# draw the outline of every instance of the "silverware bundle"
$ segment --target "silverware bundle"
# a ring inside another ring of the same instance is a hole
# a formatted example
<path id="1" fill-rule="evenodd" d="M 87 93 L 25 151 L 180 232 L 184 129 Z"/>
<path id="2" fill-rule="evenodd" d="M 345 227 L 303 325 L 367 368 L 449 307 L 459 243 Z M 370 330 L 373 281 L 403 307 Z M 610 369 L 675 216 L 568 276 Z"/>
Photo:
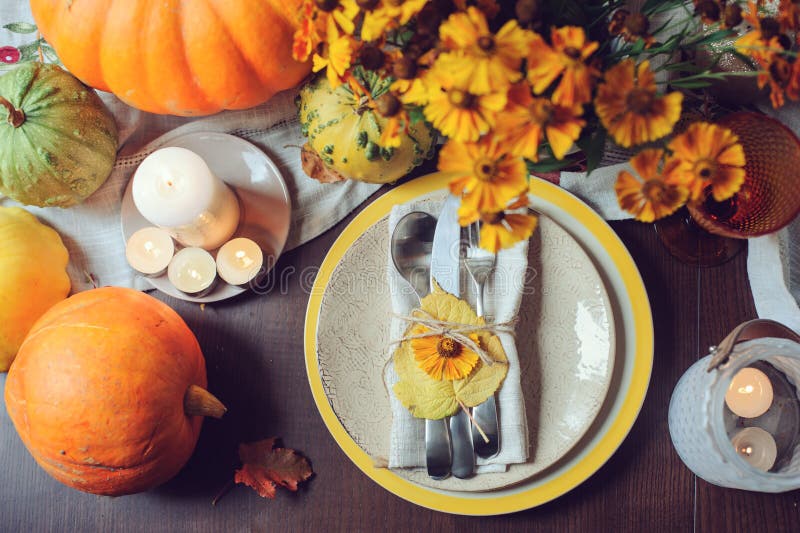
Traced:
<path id="1" fill-rule="evenodd" d="M 459 226 L 457 212 L 460 202 L 457 197 L 449 195 L 433 228 L 434 217 L 422 212 L 410 212 L 399 221 L 392 234 L 392 259 L 397 270 L 413 287 L 420 299 L 429 293 L 435 281 L 443 290 L 460 297 L 460 270 L 462 259 L 475 286 L 477 296 L 476 311 L 479 317 L 484 315 L 484 286 L 495 265 L 495 255 L 480 248 L 480 224 L 476 223 L 462 230 Z M 425 420 L 426 462 L 428 475 L 435 479 L 444 479 L 451 473 L 460 479 L 473 476 L 475 465 L 475 452 L 481 457 L 491 457 L 499 451 L 499 438 L 496 405 L 493 395 L 487 401 L 473 409 L 472 415 L 487 436 L 488 442 L 473 428 L 467 413 L 461 410 L 446 421 L 442 420 Z"/>

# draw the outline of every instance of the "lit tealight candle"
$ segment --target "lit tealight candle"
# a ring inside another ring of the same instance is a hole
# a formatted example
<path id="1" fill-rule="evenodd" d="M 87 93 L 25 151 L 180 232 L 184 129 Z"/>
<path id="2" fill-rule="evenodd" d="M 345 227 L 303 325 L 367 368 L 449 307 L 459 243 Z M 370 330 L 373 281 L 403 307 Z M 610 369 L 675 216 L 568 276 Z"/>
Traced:
<path id="1" fill-rule="evenodd" d="M 176 147 L 168 147 L 154 151 L 140 165 L 133 176 L 132 197 L 138 210 L 150 223 L 167 231 L 181 244 L 191 247 L 199 247 L 209 250 L 217 248 L 230 238 L 237 229 L 240 215 L 239 203 L 233 191 L 215 175 L 201 157 L 188 149 Z"/>
<path id="2" fill-rule="evenodd" d="M 771 434 L 761 428 L 755 427 L 749 427 L 740 431 L 733 437 L 731 441 L 737 452 L 740 456 L 752 466 L 763 471 L 768 471 L 774 466 L 777 456 L 777 450 L 776 443 Z"/>
<path id="3" fill-rule="evenodd" d="M 232 285 L 243 285 L 248 283 L 257 276 L 263 264 L 263 254 L 261 248 L 252 240 L 245 238 L 236 238 L 223 245 L 217 253 L 217 267 L 219 275 L 224 281 Z"/>
<path id="4" fill-rule="evenodd" d="M 190 295 L 201 295 L 211 288 L 216 278 L 216 264 L 211 254 L 201 248 L 191 247 L 183 249 L 176 253 L 169 265 L 167 274 L 170 282 L 179 290 Z"/>
<path id="5" fill-rule="evenodd" d="M 149 276 L 158 276 L 164 272 L 174 255 L 174 243 L 172 237 L 160 228 L 148 227 L 139 230 L 132 235 L 126 245 L 126 258 L 131 267 L 143 274 Z"/>
<path id="6" fill-rule="evenodd" d="M 771 382 L 765 373 L 755 368 L 746 367 L 740 370 L 733 378 L 725 396 L 725 402 L 733 413 L 741 417 L 750 418 L 758 417 L 766 412 L 772 404 L 773 398 L 773 390 Z"/>

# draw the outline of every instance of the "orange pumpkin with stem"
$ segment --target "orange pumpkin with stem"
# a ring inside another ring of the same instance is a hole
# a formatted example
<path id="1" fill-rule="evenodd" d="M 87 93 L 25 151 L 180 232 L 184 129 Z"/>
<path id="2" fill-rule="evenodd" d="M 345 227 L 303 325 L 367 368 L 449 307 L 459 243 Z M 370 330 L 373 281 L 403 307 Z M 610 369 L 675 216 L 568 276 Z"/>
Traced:
<path id="1" fill-rule="evenodd" d="M 207 385 L 205 363 L 198 342 L 183 320 L 167 305 L 143 293 L 130 289 L 107 287 L 79 293 L 55 305 L 36 322 L 23 343 L 8 375 L 5 388 L 6 408 L 22 440 L 37 462 L 53 477 L 71 487 L 96 494 L 119 495 L 143 491 L 158 485 L 173 477 L 190 458 L 200 432 L 203 416 L 222 417 L 225 407 L 205 389 Z"/>
<path id="2" fill-rule="evenodd" d="M 128 104 L 149 112 L 187 116 L 212 114 L 225 109 L 245 109 L 264 102 L 277 92 L 297 85 L 310 71 L 310 64 L 294 62 L 291 51 L 293 34 L 298 25 L 302 0 L 162 0 L 155 2 L 140 0 L 30 0 L 32 13 L 43 36 L 55 49 L 66 68 L 85 83 L 95 88 L 112 92 Z"/>

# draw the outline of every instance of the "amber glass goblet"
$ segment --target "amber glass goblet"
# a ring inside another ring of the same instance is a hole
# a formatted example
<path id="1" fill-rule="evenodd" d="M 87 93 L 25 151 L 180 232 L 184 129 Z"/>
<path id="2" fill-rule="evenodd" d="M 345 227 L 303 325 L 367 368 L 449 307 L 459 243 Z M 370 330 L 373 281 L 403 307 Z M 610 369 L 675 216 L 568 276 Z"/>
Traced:
<path id="1" fill-rule="evenodd" d="M 707 189 L 705 198 L 688 205 L 686 209 L 656 223 L 656 231 L 672 254 L 684 262 L 704 266 L 711 266 L 723 263 L 735 256 L 745 245 L 744 239 L 774 232 L 789 224 L 800 211 L 800 142 L 793 132 L 779 121 L 758 113 L 748 112 L 737 112 L 724 117 L 717 122 L 737 134 L 745 152 L 745 180 L 739 191 L 729 199 L 721 202 L 715 201 Z"/>

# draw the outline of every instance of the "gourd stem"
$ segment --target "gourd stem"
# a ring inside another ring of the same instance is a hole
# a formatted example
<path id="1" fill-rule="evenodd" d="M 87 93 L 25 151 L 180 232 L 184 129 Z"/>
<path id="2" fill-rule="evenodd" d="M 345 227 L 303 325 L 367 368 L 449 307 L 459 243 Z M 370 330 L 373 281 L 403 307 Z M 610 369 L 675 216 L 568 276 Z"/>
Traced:
<path id="1" fill-rule="evenodd" d="M 183 399 L 184 407 L 184 411 L 187 416 L 209 416 L 218 419 L 222 417 L 227 410 L 221 402 L 208 391 L 196 385 L 190 385 L 187 389 Z"/>
<path id="2" fill-rule="evenodd" d="M 6 108 L 8 112 L 8 123 L 12 125 L 15 129 L 23 124 L 25 120 L 25 116 L 24 112 L 20 109 L 16 109 L 5 97 L 0 96 L 0 104 Z"/>

